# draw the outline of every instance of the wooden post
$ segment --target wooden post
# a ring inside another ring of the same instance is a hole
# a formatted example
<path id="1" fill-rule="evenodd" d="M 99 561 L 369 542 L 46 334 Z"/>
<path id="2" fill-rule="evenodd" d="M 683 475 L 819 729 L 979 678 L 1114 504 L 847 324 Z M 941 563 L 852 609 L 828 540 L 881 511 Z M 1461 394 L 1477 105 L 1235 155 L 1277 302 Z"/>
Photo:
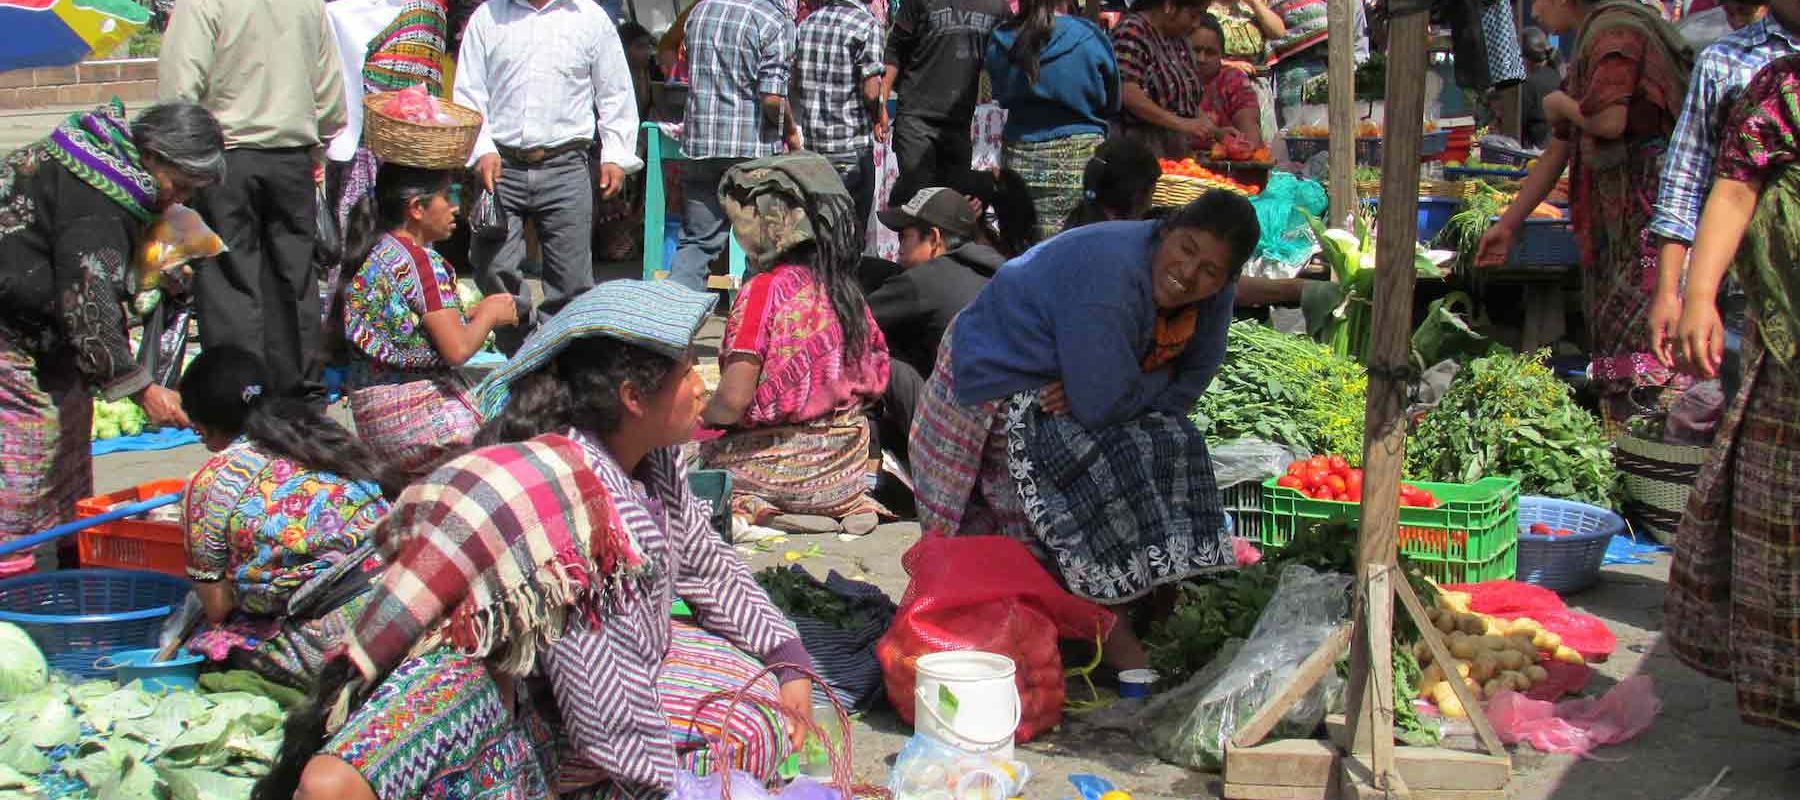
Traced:
<path id="1" fill-rule="evenodd" d="M 1392 18 L 1388 40 L 1385 125 L 1381 206 L 1379 211 L 1372 335 L 1367 358 L 1369 373 L 1364 459 L 1364 485 L 1357 564 L 1361 604 L 1357 612 L 1358 634 L 1353 636 L 1348 721 L 1355 733 L 1353 752 L 1374 753 L 1374 734 L 1388 726 L 1370 725 L 1369 715 L 1392 703 L 1378 692 L 1391 684 L 1391 660 L 1375 658 L 1369 642 L 1390 640 L 1393 622 L 1391 602 L 1369 602 L 1368 567 L 1394 563 L 1398 517 L 1398 495 L 1404 462 L 1407 382 L 1405 371 L 1410 363 L 1411 312 L 1415 278 L 1414 259 L 1417 238 L 1418 170 L 1423 131 L 1424 75 L 1427 64 L 1428 15 L 1418 10 Z"/>
<path id="2" fill-rule="evenodd" d="M 1354 182 L 1356 127 L 1354 73 L 1354 4 L 1363 0 L 1328 0 L 1328 10 L 1329 152 L 1328 156 L 1330 213 L 1329 227 L 1342 226 L 1355 207 L 1356 197 Z"/>

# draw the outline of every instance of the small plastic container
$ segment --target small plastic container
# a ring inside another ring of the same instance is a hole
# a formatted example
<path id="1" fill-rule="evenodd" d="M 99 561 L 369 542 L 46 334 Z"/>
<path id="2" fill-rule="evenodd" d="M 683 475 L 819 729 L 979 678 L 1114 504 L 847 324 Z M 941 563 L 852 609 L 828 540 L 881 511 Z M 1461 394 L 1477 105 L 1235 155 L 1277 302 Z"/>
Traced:
<path id="1" fill-rule="evenodd" d="M 1118 675 L 1118 682 L 1119 694 L 1121 698 L 1140 698 L 1149 696 L 1152 692 L 1158 676 L 1154 670 L 1148 669 L 1130 669 L 1121 671 Z"/>

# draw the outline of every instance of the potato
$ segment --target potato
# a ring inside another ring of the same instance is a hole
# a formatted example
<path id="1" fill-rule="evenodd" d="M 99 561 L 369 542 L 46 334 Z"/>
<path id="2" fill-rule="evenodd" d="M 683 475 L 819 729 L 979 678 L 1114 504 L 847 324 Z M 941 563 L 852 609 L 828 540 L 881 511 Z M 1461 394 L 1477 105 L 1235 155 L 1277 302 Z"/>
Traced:
<path id="1" fill-rule="evenodd" d="M 1542 625 L 1530 617 L 1521 617 L 1512 621 L 1509 626 L 1509 633 L 1516 633 L 1535 634 L 1535 632 L 1542 629 Z"/>
<path id="2" fill-rule="evenodd" d="M 1531 636 L 1523 633 L 1514 633 L 1507 637 L 1510 648 L 1533 660 L 1537 658 L 1539 650 L 1533 642 Z"/>
<path id="3" fill-rule="evenodd" d="M 1521 692 L 1527 691 L 1532 685 L 1531 681 L 1522 673 L 1515 671 L 1503 671 L 1496 679 L 1506 683 L 1509 688 Z"/>
<path id="4" fill-rule="evenodd" d="M 1438 707 L 1441 713 L 1447 717 L 1460 718 L 1465 718 L 1467 713 L 1460 701 L 1456 697 L 1452 696 L 1444 700 L 1437 703 Z"/>
<path id="5" fill-rule="evenodd" d="M 1495 654 L 1501 668 L 1508 670 L 1522 670 L 1528 663 L 1526 657 L 1515 649 L 1504 649 L 1496 652 Z"/>
<path id="6" fill-rule="evenodd" d="M 1470 676 L 1478 681 L 1484 682 L 1492 678 L 1499 670 L 1499 664 L 1497 659 L 1491 652 L 1483 651 L 1475 656 Z"/>
<path id="7" fill-rule="evenodd" d="M 1506 649 L 1508 644 L 1504 636 L 1491 634 L 1479 637 L 1478 648 L 1489 651 L 1497 651 Z"/>
<path id="8" fill-rule="evenodd" d="M 1456 623 L 1455 619 L 1451 613 L 1446 612 L 1439 615 L 1433 622 L 1434 626 L 1441 632 L 1447 634 L 1456 630 Z"/>
<path id="9" fill-rule="evenodd" d="M 1438 687 L 1444 685 L 1441 677 L 1434 679 L 1426 679 L 1422 678 L 1417 688 L 1417 696 L 1421 698 L 1428 699 L 1433 698 Z"/>
<path id="10" fill-rule="evenodd" d="M 1581 665 L 1585 664 L 1585 660 L 1581 654 L 1577 651 L 1564 645 L 1558 645 L 1555 649 L 1552 656 L 1555 660 L 1564 663 L 1575 665 Z"/>
<path id="11" fill-rule="evenodd" d="M 1470 614 L 1460 617 L 1457 625 L 1458 629 L 1471 636 L 1479 636 L 1486 633 L 1486 621 L 1479 615 Z"/>
<path id="12" fill-rule="evenodd" d="M 1532 640 L 1534 645 L 1540 650 L 1549 651 L 1555 651 L 1562 643 L 1561 637 L 1556 633 L 1546 630 L 1540 630 L 1533 634 Z"/>
<path id="13" fill-rule="evenodd" d="M 1443 612 L 1434 606 L 1425 608 L 1426 621 L 1434 626 L 1438 618 Z"/>
<path id="14" fill-rule="evenodd" d="M 1441 705 L 1448 699 L 1454 699 L 1455 695 L 1454 688 L 1449 683 L 1441 681 L 1434 685 L 1431 697 L 1434 703 Z"/>
<path id="15" fill-rule="evenodd" d="M 1456 662 L 1454 669 L 1459 677 L 1466 679 L 1470 678 L 1472 671 L 1472 667 L 1469 662 L 1460 660 Z"/>
<path id="16" fill-rule="evenodd" d="M 1422 640 L 1414 644 L 1413 650 L 1413 654 L 1416 661 L 1422 666 L 1431 664 L 1433 660 L 1433 655 L 1431 649 L 1426 641 Z"/>
<path id="17" fill-rule="evenodd" d="M 1485 629 L 1484 634 L 1498 637 L 1502 637 L 1508 632 L 1507 621 L 1492 617 L 1486 617 L 1484 620 Z"/>
<path id="18" fill-rule="evenodd" d="M 1468 637 L 1460 637 L 1452 640 L 1449 648 L 1451 655 L 1459 659 L 1466 659 L 1473 658 L 1477 651 L 1476 640 Z"/>
<path id="19" fill-rule="evenodd" d="M 1422 687 L 1423 685 L 1440 682 L 1446 677 L 1441 664 L 1434 663 L 1424 667 L 1422 670 L 1420 682 Z"/>
<path id="20" fill-rule="evenodd" d="M 1533 686 L 1540 685 L 1548 680 L 1548 672 L 1544 667 L 1534 664 L 1527 666 L 1522 672 L 1531 682 Z"/>
<path id="21" fill-rule="evenodd" d="M 1482 688 L 1482 697 L 1485 699 L 1491 699 L 1495 697 L 1503 691 L 1507 690 L 1510 686 L 1504 679 L 1498 678 L 1494 678 L 1487 681 Z"/>

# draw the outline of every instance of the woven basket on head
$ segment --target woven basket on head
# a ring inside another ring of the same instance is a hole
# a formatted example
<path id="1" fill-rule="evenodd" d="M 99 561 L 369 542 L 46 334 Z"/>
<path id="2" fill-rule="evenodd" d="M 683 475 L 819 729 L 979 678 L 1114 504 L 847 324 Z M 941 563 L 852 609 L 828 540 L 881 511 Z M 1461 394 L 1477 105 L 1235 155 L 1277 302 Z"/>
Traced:
<path id="1" fill-rule="evenodd" d="M 472 151 L 483 121 L 478 112 L 441 99 L 437 101 L 444 112 L 455 121 L 446 125 L 410 122 L 388 116 L 385 111 L 391 93 L 369 94 L 363 98 L 364 114 L 363 142 L 379 160 L 428 169 L 459 169 L 465 166 Z"/>

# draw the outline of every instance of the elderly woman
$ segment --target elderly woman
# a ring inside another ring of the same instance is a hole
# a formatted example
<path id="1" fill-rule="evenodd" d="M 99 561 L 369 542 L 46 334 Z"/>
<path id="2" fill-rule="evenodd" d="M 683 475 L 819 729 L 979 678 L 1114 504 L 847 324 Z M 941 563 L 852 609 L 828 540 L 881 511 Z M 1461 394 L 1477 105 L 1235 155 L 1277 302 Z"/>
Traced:
<path id="1" fill-rule="evenodd" d="M 348 243 L 350 269 L 339 292 L 343 335 L 352 352 L 349 403 L 358 434 L 406 482 L 425 475 L 447 457 L 467 449 L 480 425 L 466 381 L 455 371 L 477 353 L 495 329 L 517 324 L 517 304 L 509 294 L 489 295 L 466 309 L 457 293 L 454 272 L 432 245 L 452 235 L 457 209 L 452 173 L 388 163 L 379 168 L 374 192 L 358 204 Z"/>
<path id="2" fill-rule="evenodd" d="M 911 465 L 922 526 L 952 535 L 1005 534 L 1026 542 L 1073 593 L 1107 605 L 1134 601 L 1165 584 L 1235 564 L 1204 439 L 1186 416 L 1224 358 L 1236 281 L 1260 234 L 1254 211 L 1245 199 L 1227 192 L 1210 192 L 1162 221 L 1101 222 L 1068 231 L 1005 265 L 947 333 L 922 398 L 910 439 Z M 1129 626 L 1119 625 L 1105 645 L 1108 662 L 1120 669 L 1145 667 L 1148 659 Z"/>
<path id="3" fill-rule="evenodd" d="M 729 471 L 733 479 L 732 515 L 744 523 L 795 531 L 868 533 L 888 511 L 868 494 L 871 427 L 865 410 L 880 398 L 890 378 L 887 343 L 864 298 L 856 275 L 860 260 L 852 200 L 831 163 L 817 154 L 799 153 L 745 162 L 725 174 L 720 190 L 737 239 L 761 271 L 740 290 L 723 334 L 719 387 L 703 413 L 707 424 L 724 429 L 723 435 L 702 445 L 699 459 L 708 466 Z"/>
<path id="4" fill-rule="evenodd" d="M 1211 116 L 1201 112 L 1204 89 L 1197 61 L 1188 39 L 1206 13 L 1207 0 L 1138 0 L 1131 13 L 1123 18 L 1113 32 L 1124 109 L 1120 124 L 1121 132 L 1144 143 L 1160 158 L 1183 159 L 1197 146 L 1209 147 L 1220 134 L 1220 127 Z"/>
<path id="5" fill-rule="evenodd" d="M 219 179 L 224 172 L 223 137 L 215 118 L 195 104 L 171 103 L 150 107 L 128 126 L 124 106 L 117 102 L 70 117 L 43 140 L 13 152 L 0 165 L 0 367 L 0 540 L 30 533 L 71 519 L 76 500 L 92 493 L 90 441 L 94 395 L 109 400 L 133 398 L 159 426 L 187 426 L 176 392 L 156 384 L 136 361 L 127 336 L 127 304 L 157 276 L 140 276 L 133 263 L 134 248 L 149 221 L 166 205 L 186 201 L 193 192 Z"/>
<path id="6" fill-rule="evenodd" d="M 327 664 L 312 702 L 290 715 L 280 760 L 256 791 L 256 798 L 506 797 L 533 800 L 555 796 L 666 797 L 678 771 L 702 768 L 706 733 L 728 739 L 737 766 L 760 780 L 771 779 L 794 739 L 782 716 L 810 719 L 810 660 L 793 627 L 754 581 L 745 563 L 709 528 L 709 509 L 690 492 L 677 452 L 698 425 L 705 386 L 693 369 L 692 340 L 714 300 L 673 284 L 615 280 L 591 290 L 563 309 L 480 387 L 487 424 L 478 443 L 493 443 L 451 461 L 402 494 L 374 537 L 388 564 L 349 638 L 344 657 Z M 714 694 L 749 686 L 747 709 L 728 722 Z M 695 610 L 697 625 L 672 622 L 668 609 L 677 596 Z"/>
<path id="7" fill-rule="evenodd" d="M 1572 221 L 1580 247 L 1591 376 L 1609 435 L 1617 435 L 1639 407 L 1632 390 L 1642 387 L 1680 388 L 1686 380 L 1658 362 L 1651 350 L 1649 314 L 1656 288 L 1659 244 L 1647 228 L 1658 193 L 1665 154 L 1687 92 L 1693 53 L 1680 34 L 1654 11 L 1632 0 L 1535 0 L 1532 14 L 1546 30 L 1577 38 L 1564 89 L 1542 99 L 1554 135 L 1513 202 L 1479 242 L 1478 266 L 1503 264 L 1525 219 L 1548 195 L 1567 166 L 1569 172 Z"/>
<path id="8" fill-rule="evenodd" d="M 1800 732 L 1800 640 L 1792 618 L 1800 603 L 1800 562 L 1796 561 L 1795 491 L 1800 482 L 1800 280 L 1800 233 L 1793 222 L 1800 205 L 1800 56 L 1773 61 L 1756 74 L 1726 119 L 1713 189 L 1707 199 L 1692 254 L 1677 342 L 1682 364 L 1704 378 L 1718 376 L 1725 334 L 1715 299 L 1727 267 L 1741 283 L 1749 301 L 1743 348 L 1743 382 L 1722 422 L 1710 456 L 1699 475 L 1676 540 L 1665 610 L 1665 631 L 1676 655 L 1692 668 L 1735 684 L 1738 714 L 1747 723 Z M 1771 14 L 1791 19 L 1800 3 L 1784 0 L 1772 6 Z"/>
<path id="9" fill-rule="evenodd" d="M 375 476 L 376 459 L 356 437 L 305 400 L 266 395 L 267 373 L 258 357 L 238 347 L 208 348 L 189 365 L 181 380 L 182 402 L 212 455 L 191 477 L 184 499 L 188 570 L 210 625 L 190 640 L 187 649 L 292 686 L 310 686 L 324 660 L 324 653 L 336 645 L 362 608 L 359 592 L 318 591 L 342 578 L 353 584 L 367 558 L 361 551 L 373 526 L 389 510 Z"/>

